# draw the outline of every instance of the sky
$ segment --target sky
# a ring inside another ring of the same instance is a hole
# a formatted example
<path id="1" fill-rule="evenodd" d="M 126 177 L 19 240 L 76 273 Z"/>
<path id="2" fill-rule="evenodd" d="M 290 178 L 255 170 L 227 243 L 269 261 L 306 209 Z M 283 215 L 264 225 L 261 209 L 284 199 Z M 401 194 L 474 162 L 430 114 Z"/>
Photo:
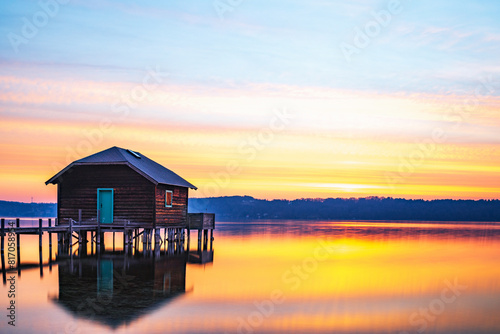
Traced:
<path id="1" fill-rule="evenodd" d="M 442 198 L 499 199 L 500 189 L 500 4 L 496 1 L 425 1 L 229 0 L 173 1 L 44 0 L 40 1 L 0 1 L 0 200 L 56 202 L 56 187 L 43 183 L 72 161 L 114 146 L 136 150 L 174 171 L 200 188 L 189 193 L 193 197 L 245 195 L 269 199 L 386 196 L 408 198 L 438 199 Z"/>

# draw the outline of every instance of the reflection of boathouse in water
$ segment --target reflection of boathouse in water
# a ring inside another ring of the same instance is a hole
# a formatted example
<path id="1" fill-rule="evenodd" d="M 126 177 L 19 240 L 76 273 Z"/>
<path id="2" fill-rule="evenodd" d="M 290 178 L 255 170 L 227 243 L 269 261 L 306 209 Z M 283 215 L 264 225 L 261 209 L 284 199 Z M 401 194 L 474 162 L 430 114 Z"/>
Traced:
<path id="1" fill-rule="evenodd" d="M 188 259 L 193 259 L 195 263 L 202 263 L 196 259 L 206 259 L 205 263 L 213 261 L 213 251 L 204 251 L 200 250 L 175 254 L 147 257 L 126 255 L 122 253 L 105 253 L 99 256 L 86 257 L 67 259 L 59 264 L 59 296 L 53 300 L 76 317 L 98 322 L 114 328 L 130 323 L 144 315 L 162 307 L 186 292 L 186 263 L 192 263 Z"/>

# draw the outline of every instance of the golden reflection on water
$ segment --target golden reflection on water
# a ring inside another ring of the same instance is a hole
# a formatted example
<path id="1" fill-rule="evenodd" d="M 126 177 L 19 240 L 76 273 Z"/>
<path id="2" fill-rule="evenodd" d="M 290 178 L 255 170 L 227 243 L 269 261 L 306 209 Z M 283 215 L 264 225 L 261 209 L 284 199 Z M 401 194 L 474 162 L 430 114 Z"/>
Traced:
<path id="1" fill-rule="evenodd" d="M 189 333 L 280 333 L 284 332 L 363 333 L 439 333 L 500 332 L 500 227 L 496 225 L 456 225 L 448 224 L 317 222 L 313 229 L 291 228 L 293 222 L 276 231 L 271 225 L 257 226 L 246 233 L 229 224 L 221 224 L 221 230 L 215 234 L 213 263 L 185 265 L 185 293 L 169 300 L 160 307 L 116 328 L 114 332 Z M 113 330 L 101 322 L 79 318 L 51 301 L 59 294 L 58 266 L 54 264 L 51 273 L 45 266 L 43 279 L 39 277 L 39 269 L 24 270 L 18 284 L 19 325 L 15 333 L 27 332 L 36 327 L 37 331 L 69 333 L 77 331 L 103 333 Z M 38 236 L 22 236 L 21 260 L 38 262 Z M 7 305 L 6 290 L 3 286 L 0 298 L 1 305 Z M 10 330 L 3 321 L 0 325 L 2 332 Z M 43 259 L 48 260 L 48 251 L 45 242 Z M 112 235 L 107 235 L 106 243 L 112 242 Z"/>

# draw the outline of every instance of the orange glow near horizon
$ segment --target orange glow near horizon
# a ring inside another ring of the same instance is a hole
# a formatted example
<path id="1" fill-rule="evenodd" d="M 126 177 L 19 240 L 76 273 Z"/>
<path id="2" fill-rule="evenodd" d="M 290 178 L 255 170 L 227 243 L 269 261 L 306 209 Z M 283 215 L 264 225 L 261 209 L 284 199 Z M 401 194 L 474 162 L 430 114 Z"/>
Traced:
<path id="1" fill-rule="evenodd" d="M 500 122 L 498 112 L 499 98 L 485 97 L 480 106 L 459 117 L 448 105 L 459 105 L 467 96 L 379 94 L 342 91 L 317 87 L 299 87 L 279 85 L 251 85 L 237 89 L 214 88 L 207 91 L 200 87 L 167 85 L 151 95 L 145 103 L 123 115 L 109 110 L 117 98 L 134 85 L 124 83 L 105 84 L 88 81 L 77 82 L 68 90 L 61 81 L 50 80 L 41 86 L 38 80 L 8 77 L 0 77 L 1 85 L 10 84 L 24 91 L 23 96 L 11 92 L 2 96 L 2 132 L 0 172 L 0 200 L 56 202 L 55 186 L 45 186 L 44 182 L 71 162 L 112 146 L 118 146 L 139 151 L 182 176 L 200 189 L 189 194 L 193 197 L 247 195 L 265 199 L 279 199 L 376 196 L 433 199 L 443 198 L 497 199 L 500 192 L 500 154 L 494 129 Z M 276 118 L 280 111 L 292 116 L 284 121 Z M 77 106 L 70 114 L 64 111 L 73 104 Z M 170 120 L 173 111 L 180 115 Z M 166 110 L 165 116 L 157 111 Z"/>

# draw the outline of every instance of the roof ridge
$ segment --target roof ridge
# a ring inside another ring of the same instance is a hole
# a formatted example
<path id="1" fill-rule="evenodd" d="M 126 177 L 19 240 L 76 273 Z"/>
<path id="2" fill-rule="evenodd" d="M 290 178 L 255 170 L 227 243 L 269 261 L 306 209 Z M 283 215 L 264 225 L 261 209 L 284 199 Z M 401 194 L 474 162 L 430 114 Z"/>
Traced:
<path id="1" fill-rule="evenodd" d="M 112 148 L 116 148 L 121 156 L 122 156 L 125 161 L 128 162 L 128 160 L 124 154 L 124 153 L 122 152 L 126 150 L 122 148 L 117 146 L 113 146 Z"/>
<path id="2" fill-rule="evenodd" d="M 83 164 L 87 165 L 98 164 L 125 164 L 155 183 L 167 184 L 196 189 L 198 188 L 193 185 L 178 174 L 139 152 L 130 149 L 126 149 L 116 146 L 114 146 L 109 148 L 72 162 L 65 168 L 51 178 L 45 183 L 56 183 L 59 176 L 64 173 L 73 166 Z"/>

